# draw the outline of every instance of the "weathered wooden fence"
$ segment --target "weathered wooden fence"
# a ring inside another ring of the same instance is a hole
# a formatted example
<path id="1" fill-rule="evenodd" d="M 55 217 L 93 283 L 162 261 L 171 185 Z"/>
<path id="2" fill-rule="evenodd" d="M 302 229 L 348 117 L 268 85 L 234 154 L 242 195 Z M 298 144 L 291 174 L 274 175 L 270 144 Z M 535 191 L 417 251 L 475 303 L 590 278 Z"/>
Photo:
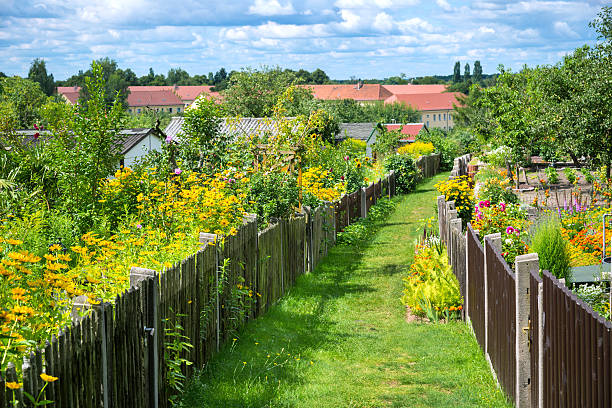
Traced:
<path id="1" fill-rule="evenodd" d="M 417 168 L 421 169 L 421 177 L 426 178 L 431 177 L 435 175 L 439 172 L 440 160 L 440 153 L 432 153 L 432 154 L 419 157 L 416 161 Z"/>
<path id="2" fill-rule="evenodd" d="M 540 278 L 537 253 L 518 256 L 513 269 L 508 266 L 501 255 L 501 234 L 492 234 L 484 237 L 484 249 L 477 234 L 469 224 L 463 233 L 452 202 L 446 203 L 443 197 L 438 197 L 440 234 L 449 249 L 449 261 L 460 283 L 465 281 L 464 298 L 466 320 L 470 322 L 477 340 L 484 352 L 501 387 L 517 407 L 612 407 L 612 324 L 601 317 L 566 288 L 565 284 L 545 270 Z"/>
<path id="3" fill-rule="evenodd" d="M 60 379 L 47 385 L 46 398 L 53 401 L 54 407 L 115 408 L 167 407 L 174 390 L 169 385 L 177 375 L 190 376 L 195 368 L 203 365 L 241 324 L 264 313 L 287 292 L 301 274 L 313 270 L 334 244 L 337 232 L 360 217 L 365 217 L 371 205 L 384 195 L 391 197 L 395 194 L 395 175 L 392 173 L 376 183 L 344 197 L 338 203 L 327 203 L 315 209 L 304 207 L 304 212 L 289 219 L 278 220 L 263 231 L 258 231 L 256 216 L 248 216 L 236 235 L 227 237 L 223 241 L 211 234 L 201 233 L 202 250 L 159 274 L 155 271 L 132 267 L 130 278 L 131 288 L 116 298 L 115 302 L 96 305 L 84 303 L 79 307 L 94 309 L 50 339 L 46 346 L 24 357 L 22 368 L 23 391 L 37 397 L 44 384 L 39 374 L 46 373 Z M 14 399 L 26 407 L 31 405 L 20 389 L 14 393 L 4 384 L 18 380 L 17 371 L 11 363 L 0 380 L 0 408 L 11 407 Z M 192 347 L 182 347 L 174 353 L 170 346 L 186 341 Z M 193 362 L 191 366 L 181 360 Z"/>

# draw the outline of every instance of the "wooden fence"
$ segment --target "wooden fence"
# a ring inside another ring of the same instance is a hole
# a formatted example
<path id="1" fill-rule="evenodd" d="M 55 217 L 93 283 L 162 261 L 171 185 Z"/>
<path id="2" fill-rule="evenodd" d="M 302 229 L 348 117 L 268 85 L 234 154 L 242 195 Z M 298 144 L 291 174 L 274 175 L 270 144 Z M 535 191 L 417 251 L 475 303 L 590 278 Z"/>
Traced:
<path id="1" fill-rule="evenodd" d="M 461 223 L 457 221 L 453 203 L 444 202 L 444 197 L 438 197 L 440 233 L 449 250 L 451 264 L 459 282 L 465 281 L 464 299 L 466 319 L 470 322 L 477 340 L 484 352 L 501 387 L 517 407 L 610 407 L 612 403 L 612 324 L 600 316 L 568 290 L 565 284 L 545 270 L 540 278 L 537 253 L 518 256 L 513 269 L 509 267 L 501 255 L 501 234 L 492 234 L 484 237 L 485 247 L 481 245 L 477 233 L 469 224 L 463 233 Z M 463 246 L 458 241 L 466 241 Z M 466 267 L 459 267 L 462 262 Z"/>
<path id="2" fill-rule="evenodd" d="M 45 346 L 24 357 L 22 368 L 24 391 L 36 397 L 45 384 L 39 374 L 46 373 L 60 379 L 47 385 L 46 398 L 53 401 L 53 407 L 116 408 L 166 407 L 174 391 L 169 385 L 176 374 L 189 377 L 196 367 L 201 367 L 233 333 L 243 323 L 264 313 L 292 287 L 299 276 L 314 269 L 334 244 L 337 232 L 360 217 L 366 217 L 370 207 L 384 195 L 391 197 L 395 194 L 395 175 L 391 173 L 381 180 L 344 197 L 338 203 L 328 203 L 315 209 L 304 207 L 304 212 L 289 219 L 281 219 L 262 231 L 258 231 L 256 216 L 248 216 L 236 235 L 226 237 L 222 244 L 212 234 L 201 234 L 202 250 L 160 273 L 133 267 L 130 276 L 131 288 L 116 298 L 115 302 L 79 306 L 93 310 L 49 340 Z M 20 389 L 14 393 L 4 384 L 18 380 L 16 367 L 10 363 L 0 382 L 0 408 L 12 406 L 13 398 L 26 407 L 31 405 Z M 173 354 L 170 345 L 182 341 L 191 344 Z M 193 362 L 192 366 L 179 362 L 181 360 Z M 171 366 L 170 361 L 178 361 L 178 366 Z"/>

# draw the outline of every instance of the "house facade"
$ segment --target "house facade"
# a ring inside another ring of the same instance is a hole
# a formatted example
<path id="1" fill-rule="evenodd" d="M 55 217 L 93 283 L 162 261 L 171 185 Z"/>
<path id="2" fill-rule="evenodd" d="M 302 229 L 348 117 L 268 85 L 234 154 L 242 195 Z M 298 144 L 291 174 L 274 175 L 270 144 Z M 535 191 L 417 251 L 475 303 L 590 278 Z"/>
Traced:
<path id="1" fill-rule="evenodd" d="M 443 93 L 407 94 L 397 94 L 385 100 L 385 104 L 390 103 L 403 103 L 411 107 L 419 112 L 421 117 L 421 122 L 430 129 L 437 128 L 445 130 L 451 130 L 454 126 L 454 106 L 461 104 L 457 98 L 464 94 L 456 92 L 445 92 Z"/>

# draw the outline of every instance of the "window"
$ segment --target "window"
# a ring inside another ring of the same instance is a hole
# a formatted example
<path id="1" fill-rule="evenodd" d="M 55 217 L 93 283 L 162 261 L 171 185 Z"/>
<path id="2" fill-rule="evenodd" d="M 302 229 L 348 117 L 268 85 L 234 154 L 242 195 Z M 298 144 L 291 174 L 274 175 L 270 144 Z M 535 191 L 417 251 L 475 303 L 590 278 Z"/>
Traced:
<path id="1" fill-rule="evenodd" d="M 141 109 L 139 108 L 138 107 L 137 113 L 141 113 Z"/>
<path id="2" fill-rule="evenodd" d="M 181 108 L 177 108 L 177 112 L 180 112 L 181 110 Z"/>
<path id="3" fill-rule="evenodd" d="M 172 113 L 170 112 L 172 112 L 172 108 L 170 108 L 172 107 L 168 108 L 168 112 Z"/>
<path id="4" fill-rule="evenodd" d="M 429 121 L 427 121 L 427 125 L 429 128 Z"/>
<path id="5" fill-rule="evenodd" d="M 427 118 L 431 117 L 429 116 L 431 115 L 427 114 Z"/>
<path id="6" fill-rule="evenodd" d="M 446 120 L 446 112 L 444 115 L 444 120 Z"/>
<path id="7" fill-rule="evenodd" d="M 441 118 L 441 114 L 438 114 L 438 120 L 441 121 L 442 119 Z"/>

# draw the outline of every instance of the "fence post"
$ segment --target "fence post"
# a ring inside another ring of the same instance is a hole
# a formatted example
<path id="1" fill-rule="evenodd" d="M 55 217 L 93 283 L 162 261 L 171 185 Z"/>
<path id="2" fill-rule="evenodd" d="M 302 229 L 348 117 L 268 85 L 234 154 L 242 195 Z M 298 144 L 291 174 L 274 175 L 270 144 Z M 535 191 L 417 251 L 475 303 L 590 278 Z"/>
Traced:
<path id="1" fill-rule="evenodd" d="M 468 241 L 470 238 L 468 237 L 471 226 L 466 229 L 465 238 L 464 236 L 465 242 L 465 260 L 464 258 L 465 266 L 465 282 L 464 305 L 463 311 L 464 317 L 465 322 L 470 319 L 469 314 L 469 272 L 469 261 L 470 253 L 469 249 L 470 247 Z"/>
<path id="2" fill-rule="evenodd" d="M 544 408 L 544 324 L 545 314 L 544 316 L 543 282 L 539 281 L 538 284 L 538 322 L 539 322 L 537 330 L 538 330 L 538 379 L 539 377 L 538 386 L 538 408 Z"/>
<path id="3" fill-rule="evenodd" d="M 458 213 L 455 209 L 447 210 L 446 216 L 447 214 L 445 230 L 446 238 L 447 254 L 449 261 L 452 261 L 452 257 L 453 255 L 451 250 L 452 242 L 451 244 L 452 234 L 451 225 L 451 221 L 458 218 Z"/>
<path id="4" fill-rule="evenodd" d="M 465 276 L 461 276 L 462 271 L 459 267 L 459 263 L 461 262 L 460 255 L 458 238 L 455 237 L 461 237 L 462 225 L 462 220 L 458 218 L 455 218 L 450 221 L 450 227 L 451 235 L 450 239 L 451 245 L 451 266 L 453 267 L 453 271 L 457 278 L 461 289 L 461 287 L 465 280 Z M 452 232 L 456 230 L 456 234 Z"/>
<path id="5" fill-rule="evenodd" d="M 159 346 L 158 305 L 158 285 L 157 272 L 154 270 L 136 267 L 132 267 L 130 271 L 130 287 L 138 287 L 145 292 L 143 298 L 147 300 L 146 304 L 142 305 L 145 326 L 144 329 L 148 334 L 146 338 L 147 352 L 145 359 L 146 364 L 145 377 L 148 383 L 148 388 L 149 394 L 148 399 L 150 407 L 155 408 L 159 406 L 159 394 L 158 390 L 159 378 L 159 358 L 158 354 Z"/>
<path id="6" fill-rule="evenodd" d="M 491 245 L 494 250 L 501 252 L 502 246 L 500 233 L 486 235 L 484 238 L 485 245 L 484 246 L 485 252 L 484 259 L 484 294 L 483 292 L 484 300 L 484 323 L 485 341 L 484 349 L 486 358 L 490 361 L 488 354 L 488 284 L 487 257 L 487 253 L 486 248 L 487 242 Z"/>
<path id="7" fill-rule="evenodd" d="M 537 252 L 528 254 L 517 256 L 515 262 L 515 282 L 516 314 L 516 397 L 515 406 L 518 408 L 531 408 L 530 363 L 529 340 L 529 323 L 530 301 L 529 289 L 530 287 L 530 275 L 532 271 L 539 273 L 539 260 Z"/>
<path id="8" fill-rule="evenodd" d="M 366 204 L 367 197 L 366 192 L 366 188 L 362 187 L 361 190 L 360 195 L 361 193 L 361 216 L 362 218 L 366 218 L 367 216 L 367 202 Z"/>
<path id="9" fill-rule="evenodd" d="M 444 232 L 445 208 L 446 210 L 445 200 L 445 196 L 441 195 L 437 197 L 437 201 L 438 219 L 439 235 L 443 243 L 445 241 Z"/>

